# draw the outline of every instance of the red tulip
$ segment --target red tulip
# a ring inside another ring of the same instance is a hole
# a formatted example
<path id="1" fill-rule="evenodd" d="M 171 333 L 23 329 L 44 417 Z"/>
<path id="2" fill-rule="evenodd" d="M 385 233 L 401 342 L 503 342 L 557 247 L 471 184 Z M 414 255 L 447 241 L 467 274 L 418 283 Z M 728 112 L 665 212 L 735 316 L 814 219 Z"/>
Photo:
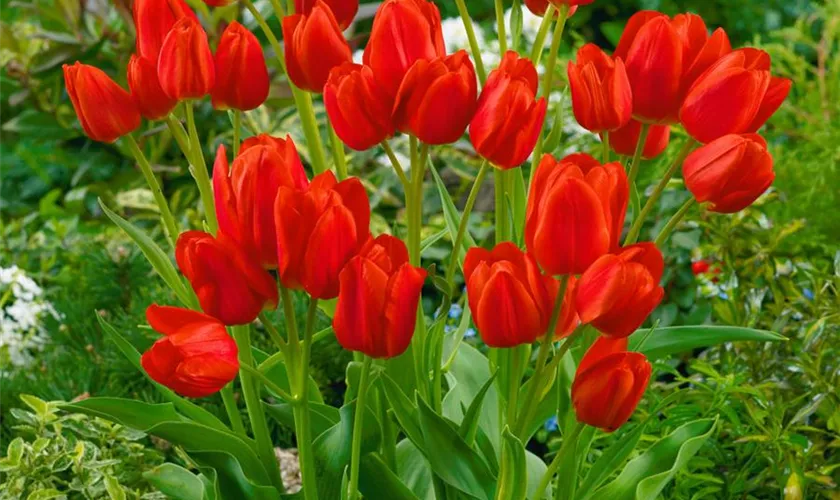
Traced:
<path id="1" fill-rule="evenodd" d="M 275 279 L 266 271 L 243 250 L 222 238 L 215 238 L 210 234 L 200 231 L 188 231 L 181 234 L 176 244 L 176 261 L 182 272 L 190 282 L 204 312 L 216 318 L 226 325 L 234 325 L 247 324 L 253 321 L 263 309 L 274 309 L 279 299 Z"/>
<path id="2" fill-rule="evenodd" d="M 775 177 L 773 169 L 773 158 L 767 150 L 767 145 L 764 139 L 756 134 L 725 136 L 697 149 L 688 156 L 683 164 L 683 172 L 686 186 L 698 202 L 711 204 L 708 210 L 721 213 L 735 213 L 749 206 L 769 188 Z"/>
<path id="3" fill-rule="evenodd" d="M 365 50 L 363 60 L 365 65 L 371 67 L 376 77 L 389 95 L 395 96 L 406 73 L 417 60 L 431 60 L 446 55 L 444 42 L 441 29 L 441 19 L 439 11 L 433 2 L 425 0 L 386 0 L 379 7 L 375 16 L 369 40 Z"/>
<path id="4" fill-rule="evenodd" d="M 720 59 L 700 76 L 688 92 L 680 112 L 680 118 L 687 132 L 699 142 L 708 143 L 727 134 L 755 133 L 781 105 L 789 93 L 792 83 L 789 79 L 772 77 L 770 73 L 770 57 L 766 52 L 755 49 L 739 49 Z"/>
<path id="5" fill-rule="evenodd" d="M 532 256 L 524 253 L 512 242 L 502 242 L 491 251 L 481 248 L 472 248 L 467 252 L 464 265 L 469 305 L 474 320 L 484 342 L 491 347 L 510 347 L 533 342 L 545 334 L 548 328 L 556 296 L 559 291 L 558 281 L 542 274 Z M 574 287 L 574 279 L 567 287 L 560 319 L 554 333 L 558 338 L 567 335 L 577 326 L 577 317 L 571 303 Z"/>
<path id="6" fill-rule="evenodd" d="M 602 165 L 588 154 L 570 155 L 559 162 L 550 155 L 544 156 L 537 169 L 527 204 L 525 234 L 526 246 L 547 273 L 554 275 L 578 274 L 583 272 L 598 258 L 617 247 L 624 221 L 629 191 L 627 178 L 621 165 L 617 163 Z"/>
<path id="7" fill-rule="evenodd" d="M 466 52 L 462 50 L 452 55 L 430 61 L 418 60 L 407 73 L 399 89 L 394 108 L 394 121 L 399 129 L 413 134 L 424 143 L 438 145 L 455 142 L 463 135 L 475 111 L 477 95 L 477 84 L 475 70 Z"/>
<path id="8" fill-rule="evenodd" d="M 341 29 L 344 30 L 348 28 L 353 21 L 359 8 L 359 0 L 323 0 L 333 13 Z M 317 3 L 317 0 L 295 0 L 295 12 L 298 14 L 309 15 Z"/>
<path id="9" fill-rule="evenodd" d="M 157 341 L 141 356 L 141 366 L 154 381 L 171 389 L 181 395 L 195 398 L 208 396 L 216 393 L 235 378 L 239 369 L 237 344 L 227 333 L 225 325 L 212 317 L 192 310 L 152 304 L 146 311 L 147 320 L 153 329 L 165 335 Z"/>
<path id="10" fill-rule="evenodd" d="M 418 306 L 424 281 L 427 274 L 422 268 L 411 266 L 407 249 L 403 241 L 388 235 L 382 235 L 365 243 L 358 255 L 352 258 L 344 267 L 340 274 L 340 289 L 333 322 L 333 326 L 338 342 L 346 349 L 360 352 L 375 358 L 391 358 L 401 355 L 407 348 L 414 333 Z"/>
<path id="11" fill-rule="evenodd" d="M 545 98 L 536 99 L 538 75 L 530 59 L 519 57 L 514 51 L 508 51 L 503 57 L 499 67 L 490 74 L 479 98 L 476 112 L 470 124 L 470 137 L 473 145 L 478 153 L 499 169 L 509 169 L 520 165 L 532 153 L 544 123 L 547 103 Z"/>
<path id="12" fill-rule="evenodd" d="M 623 128 L 609 132 L 609 140 L 611 148 L 618 154 L 632 157 L 635 153 L 641 132 L 641 123 L 631 119 Z M 646 159 L 651 159 L 657 157 L 667 148 L 670 138 L 670 125 L 650 125 L 649 130 L 642 153 L 642 157 Z"/>
<path id="13" fill-rule="evenodd" d="M 549 4 L 554 3 L 558 6 L 565 3 L 561 1 L 555 2 L 551 0 L 525 0 L 524 2 L 526 7 L 536 16 L 543 17 L 548 9 Z M 584 3 L 578 4 L 572 3 L 566 17 L 571 17 L 577 11 L 578 5 L 582 5 Z M 560 15 L 557 12 L 555 16 Z M 595 0 L 591 0 L 588 4 Z"/>
<path id="14" fill-rule="evenodd" d="M 161 86 L 165 93 L 171 98 L 177 100 L 201 98 L 212 91 L 215 83 L 215 66 L 206 33 L 199 23 L 192 18 L 186 17 L 176 23 L 165 39 L 161 49 L 157 67 Z"/>
<path id="15" fill-rule="evenodd" d="M 706 25 L 700 16 L 693 14 L 679 14 L 672 19 L 672 24 L 682 41 L 683 49 L 683 70 L 681 78 L 679 105 L 681 106 L 688 91 L 697 79 L 711 66 L 724 56 L 732 51 L 731 45 L 727 33 L 721 28 L 716 29 L 713 34 L 709 37 Z M 679 122 L 679 106 L 673 110 L 670 121 L 674 123 Z"/>
<path id="16" fill-rule="evenodd" d="M 382 86 L 375 79 L 372 70 L 367 66 L 346 63 L 333 69 L 324 88 L 324 102 L 330 122 L 338 137 L 351 148 L 360 151 L 368 149 L 394 134 L 394 126 L 391 115 L 393 101 Z"/>
<path id="17" fill-rule="evenodd" d="M 216 78 L 215 86 L 211 94 L 213 106 L 217 109 L 234 109 L 245 111 L 255 109 L 264 103 L 269 93 L 269 77 L 262 48 L 258 39 L 242 25 L 234 21 L 227 27 L 222 35 L 214 58 Z"/>
<path id="18" fill-rule="evenodd" d="M 576 307 L 582 323 L 591 324 L 607 337 L 627 337 L 636 330 L 661 301 L 664 295 L 664 289 L 659 285 L 664 269 L 664 261 L 661 253 L 653 243 L 641 243 L 623 248 L 618 254 L 605 255 L 596 261 L 584 272 L 579 281 L 576 296 Z"/>
<path id="19" fill-rule="evenodd" d="M 304 192 L 283 186 L 279 188 L 275 204 L 275 214 L 278 256 L 278 272 L 284 286 L 295 289 L 304 288 L 313 298 L 324 299 L 336 298 L 339 291 L 339 274 L 347 262 L 357 254 L 369 237 L 370 207 L 365 189 L 358 178 L 352 177 L 339 183 L 332 172 L 328 171 L 315 177 Z"/>
<path id="20" fill-rule="evenodd" d="M 158 77 L 156 64 L 145 58 L 136 54 L 131 56 L 127 69 L 127 77 L 129 88 L 142 116 L 150 120 L 158 120 L 167 116 L 177 105 L 177 101 L 168 97 L 161 87 Z"/>
<path id="21" fill-rule="evenodd" d="M 139 55 L 156 64 L 165 38 L 177 21 L 184 17 L 188 17 L 198 22 L 197 17 L 184 0 L 134 0 L 133 7 L 133 17 L 137 33 L 136 44 L 136 50 Z"/>
<path id="22" fill-rule="evenodd" d="M 289 77 L 295 85 L 310 92 L 321 93 L 332 69 L 352 60 L 350 48 L 331 10 L 322 0 L 318 0 L 309 15 L 297 14 L 283 18 L 283 34 L 285 42 L 285 58 Z"/>
<path id="23" fill-rule="evenodd" d="M 278 189 L 282 186 L 298 190 L 305 190 L 308 184 L 305 171 L 291 138 L 287 136 L 286 140 L 271 138 L 271 145 L 248 146 L 234 161 L 230 169 L 224 146 L 219 147 L 214 168 L 213 179 L 216 211 L 220 234 L 238 246 L 264 267 L 270 269 L 277 268 L 277 253 L 274 211 L 274 203 Z"/>
<path id="24" fill-rule="evenodd" d="M 119 138 L 136 130 L 141 125 L 141 116 L 137 106 L 130 94 L 117 84 L 106 74 L 98 68 L 77 62 L 73 65 L 63 65 L 65 85 L 75 111 L 85 133 L 93 140 L 106 143 L 113 143 Z"/>
<path id="25" fill-rule="evenodd" d="M 577 120 L 584 128 L 594 132 L 609 131 L 621 128 L 628 123 L 631 118 L 633 102 L 632 92 L 623 62 L 619 59 L 613 60 L 594 44 L 586 44 L 578 51 L 576 62 L 570 61 L 568 67 L 568 75 L 574 113 Z"/>
<path id="26" fill-rule="evenodd" d="M 601 337 L 597 340 L 586 353 L 577 370 L 571 391 L 572 400 L 578 421 L 611 432 L 615 431 L 630 418 L 646 389 L 652 372 L 652 367 L 643 354 L 635 352 L 626 352 L 626 343 Z"/>

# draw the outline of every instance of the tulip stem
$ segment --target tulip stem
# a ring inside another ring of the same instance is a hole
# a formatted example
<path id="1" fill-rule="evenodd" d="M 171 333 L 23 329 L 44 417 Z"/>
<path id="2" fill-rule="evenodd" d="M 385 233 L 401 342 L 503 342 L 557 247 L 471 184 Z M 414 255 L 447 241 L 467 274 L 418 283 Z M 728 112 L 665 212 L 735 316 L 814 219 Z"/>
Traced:
<path id="1" fill-rule="evenodd" d="M 480 82 L 483 86 L 486 80 L 487 74 L 482 60 L 480 47 L 477 42 L 473 24 L 464 0 L 456 0 L 456 4 L 461 18 L 464 24 L 466 32 Z"/>
<path id="2" fill-rule="evenodd" d="M 553 20 L 555 9 L 553 4 L 549 4 L 544 15 L 535 39 L 530 57 L 536 68 L 539 64 L 539 62 L 544 51 L 544 45 L 548 30 Z"/>
<path id="3" fill-rule="evenodd" d="M 345 180 L 348 176 L 346 158 L 344 145 L 338 137 L 334 129 L 328 119 L 327 126 L 329 131 L 333 153 L 333 158 L 339 180 Z"/>
<path id="4" fill-rule="evenodd" d="M 604 131 L 601 136 L 602 144 L 602 163 L 606 164 L 610 162 L 610 150 L 609 135 L 609 131 Z"/>
<path id="5" fill-rule="evenodd" d="M 179 233 L 177 225 L 173 216 L 169 208 L 167 200 L 148 160 L 131 134 L 124 136 L 125 142 L 135 158 L 146 181 L 152 192 L 160 213 L 165 236 L 171 247 L 174 247 L 174 243 L 177 239 Z"/>
<path id="6" fill-rule="evenodd" d="M 585 426 L 575 421 L 572 426 L 564 437 L 563 444 L 548 467 L 541 480 L 536 490 L 537 496 L 536 498 L 541 499 L 544 497 L 548 485 L 555 474 L 563 459 L 567 454 L 571 453 L 573 458 L 576 451 L 578 438 Z M 577 478 L 570 478 L 571 482 Z"/>
<path id="7" fill-rule="evenodd" d="M 189 138 L 185 129 L 180 121 L 171 114 L 165 118 L 168 127 L 185 157 L 189 160 L 190 156 L 190 151 Z"/>
<path id="8" fill-rule="evenodd" d="M 287 345 L 285 340 L 282 337 L 266 313 L 263 312 L 259 314 L 259 318 L 272 340 L 282 352 L 285 349 Z"/>
<path id="9" fill-rule="evenodd" d="M 304 133 L 313 169 L 316 175 L 326 171 L 327 167 L 324 150 L 317 122 L 312 104 L 311 94 L 298 88 L 290 80 L 290 84 L 300 117 L 301 123 Z"/>
<path id="10" fill-rule="evenodd" d="M 285 390 L 273 382 L 261 371 L 249 365 L 242 365 L 241 368 L 258 379 L 264 385 L 271 391 L 277 394 L 281 398 L 287 402 L 292 403 L 294 402 L 294 397 Z"/>
<path id="11" fill-rule="evenodd" d="M 366 395 L 368 388 L 370 371 L 372 358 L 365 354 L 361 371 L 356 402 L 351 449 L 350 474 L 348 496 L 348 500 L 356 500 L 359 498 L 358 485 L 361 445 L 363 429 L 363 421 L 365 413 L 365 405 Z"/>
<path id="12" fill-rule="evenodd" d="M 317 315 L 318 305 L 318 299 L 312 298 L 309 304 L 302 348 L 301 358 L 294 357 L 300 363 L 298 367 L 292 365 L 291 369 L 299 374 L 299 379 L 296 388 L 293 388 L 294 403 L 294 412 L 301 473 L 304 495 L 307 500 L 318 500 L 317 480 L 311 432 L 311 419 L 309 407 L 309 362 L 314 326 Z"/>
<path id="13" fill-rule="evenodd" d="M 453 249 L 455 262 L 451 262 L 446 272 L 446 276 L 447 290 L 451 293 L 453 287 L 455 271 L 459 266 L 462 243 L 466 234 L 470 215 L 473 209 L 482 185 L 490 166 L 488 161 L 484 160 L 475 179 L 464 208 L 456 235 L 453 241 Z"/>
<path id="14" fill-rule="evenodd" d="M 411 184 L 393 150 L 387 141 L 383 139 L 381 145 L 389 159 L 399 179 L 403 186 L 406 195 L 408 197 Z"/>
<path id="15" fill-rule="evenodd" d="M 222 388 L 221 393 L 226 412 L 228 416 L 231 426 L 235 433 L 244 436 L 246 436 L 245 428 L 234 397 L 232 382 Z"/>
<path id="16" fill-rule="evenodd" d="M 636 181 L 638 174 L 643 153 L 651 127 L 649 124 L 642 123 L 640 133 L 635 151 L 628 175 L 628 182 L 633 216 L 637 219 L 640 212 L 640 201 L 636 185 Z"/>
<path id="17" fill-rule="evenodd" d="M 495 241 L 497 245 L 500 243 L 509 239 L 508 223 L 509 217 L 507 208 L 506 187 L 506 180 L 505 171 L 498 169 L 494 171 L 495 215 Z"/>
<path id="18" fill-rule="evenodd" d="M 495 0 L 495 11 L 500 50 L 501 55 L 504 55 L 507 50 L 507 38 L 504 20 L 504 13 L 503 0 Z"/>
<path id="19" fill-rule="evenodd" d="M 193 176 L 197 184 L 205 214 L 206 220 L 212 234 L 215 234 L 218 228 L 213 197 L 213 193 L 209 176 L 196 126 L 194 112 L 194 101 L 185 103 L 185 110 L 190 142 L 190 152 Z"/>
<path id="20" fill-rule="evenodd" d="M 646 202 L 643 208 L 638 212 L 638 216 L 634 219 L 633 224 L 624 243 L 625 246 L 636 242 L 638 238 L 645 220 L 654 207 L 669 183 L 686 158 L 698 143 L 693 139 L 689 138 L 684 145 Z"/>
<path id="21" fill-rule="evenodd" d="M 240 144 L 241 122 L 242 120 L 241 111 L 237 109 L 233 111 L 233 155 L 234 159 L 239 156 Z"/>
<path id="22" fill-rule="evenodd" d="M 281 23 L 286 14 L 284 9 L 280 0 L 271 0 L 271 4 L 273 8 L 275 15 Z"/>
<path id="23" fill-rule="evenodd" d="M 657 247 L 662 247 L 670 235 L 688 212 L 694 205 L 696 200 L 692 197 L 686 201 L 672 218 L 668 222 L 656 238 L 655 243 Z"/>

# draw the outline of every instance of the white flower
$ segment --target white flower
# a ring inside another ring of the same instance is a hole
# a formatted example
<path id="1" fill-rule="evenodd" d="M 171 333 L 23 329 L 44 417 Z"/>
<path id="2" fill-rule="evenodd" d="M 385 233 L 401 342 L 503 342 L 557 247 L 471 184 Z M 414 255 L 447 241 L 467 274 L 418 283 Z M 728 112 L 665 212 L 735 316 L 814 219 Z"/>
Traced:
<path id="1" fill-rule="evenodd" d="M 466 29 L 460 17 L 456 18 L 451 18 L 443 20 L 441 25 L 443 36 L 447 51 L 450 54 L 462 49 L 470 51 L 470 47 L 469 40 Z M 478 46 L 482 48 L 485 44 L 484 35 L 480 26 L 473 22 L 473 28 Z"/>
<path id="2" fill-rule="evenodd" d="M 42 300 L 43 290 L 19 268 L 14 266 L 9 268 L 0 268 L 0 369 L 5 369 L 10 364 L 16 367 L 29 365 L 34 361 L 37 353 L 42 350 L 49 340 L 48 333 L 43 323 L 48 315 L 59 318 L 50 303 Z"/>
<path id="3" fill-rule="evenodd" d="M 359 50 L 355 51 L 352 56 L 352 59 L 355 64 L 363 64 L 363 58 L 364 50 Z"/>

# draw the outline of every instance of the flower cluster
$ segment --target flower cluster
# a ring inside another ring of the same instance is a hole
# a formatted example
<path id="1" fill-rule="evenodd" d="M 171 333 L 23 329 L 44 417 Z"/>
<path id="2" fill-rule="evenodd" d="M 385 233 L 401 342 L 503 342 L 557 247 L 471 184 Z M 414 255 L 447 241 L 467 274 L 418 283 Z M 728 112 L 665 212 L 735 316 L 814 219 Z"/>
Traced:
<path id="1" fill-rule="evenodd" d="M 37 355 L 49 341 L 48 332 L 43 322 L 50 317 L 58 320 L 59 316 L 50 303 L 43 299 L 43 290 L 17 266 L 7 268 L 0 268 L 0 368 L 5 371 L 9 365 L 22 368 L 32 363 Z"/>

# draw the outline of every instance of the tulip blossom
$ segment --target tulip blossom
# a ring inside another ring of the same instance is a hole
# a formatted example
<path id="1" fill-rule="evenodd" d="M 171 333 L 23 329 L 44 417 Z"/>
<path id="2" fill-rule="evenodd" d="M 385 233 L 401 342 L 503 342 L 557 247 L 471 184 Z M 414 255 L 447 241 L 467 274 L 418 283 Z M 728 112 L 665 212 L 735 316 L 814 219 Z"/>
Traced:
<path id="1" fill-rule="evenodd" d="M 789 79 L 772 77 L 770 73 L 770 57 L 766 52 L 756 49 L 739 49 L 720 59 L 700 76 L 688 92 L 680 112 L 680 118 L 687 132 L 699 142 L 708 143 L 727 134 L 755 133 L 783 103 L 790 91 L 792 83 Z"/>
<path id="2" fill-rule="evenodd" d="M 140 360 L 142 367 L 154 381 L 171 389 L 182 396 L 197 398 L 215 394 L 235 378 L 239 369 L 237 344 L 228 334 L 224 324 L 212 317 L 192 310 L 152 304 L 146 311 L 147 320 L 152 328 L 165 336 L 153 344 L 142 356 Z"/>
<path id="3" fill-rule="evenodd" d="M 263 309 L 277 308 L 278 294 L 275 280 L 249 255 L 234 244 L 222 238 L 215 238 L 211 235 L 202 231 L 188 231 L 181 234 L 177 241 L 175 254 L 177 263 L 181 271 L 191 283 L 203 311 L 226 325 L 238 325 L 251 323 Z"/>
<path id="4" fill-rule="evenodd" d="M 491 251 L 476 247 L 468 250 L 464 263 L 464 273 L 467 284 L 467 295 L 472 316 L 484 342 L 491 347 L 512 347 L 533 342 L 545 334 L 548 329 L 554 303 L 560 287 L 558 281 L 542 274 L 533 257 L 523 252 L 511 242 L 502 242 Z M 567 336 L 577 325 L 577 317 L 571 303 L 575 279 L 571 278 L 567 286 L 561 313 L 555 332 L 556 337 Z"/>
<path id="5" fill-rule="evenodd" d="M 346 264 L 340 274 L 340 287 L 333 324 L 338 342 L 346 349 L 360 352 L 375 358 L 389 358 L 401 355 L 407 349 L 413 335 L 423 283 L 427 274 L 425 270 L 411 265 L 406 245 L 400 240 L 387 234 L 368 241 L 357 255 Z"/>
<path id="6" fill-rule="evenodd" d="M 619 59 L 614 60 L 593 44 L 586 44 L 578 51 L 576 61 L 569 61 L 568 74 L 574 114 L 580 125 L 593 132 L 609 131 L 621 128 L 628 123 L 631 118 L 633 102 L 632 92 L 623 62 Z"/>
<path id="7" fill-rule="evenodd" d="M 561 0 L 524 0 L 525 5 L 531 13 L 542 18 L 544 16 L 550 4 L 553 4 L 559 7 L 565 4 L 570 6 L 567 16 L 568 17 L 572 16 L 576 11 L 579 5 L 590 3 L 595 0 L 584 1 L 576 3 L 572 0 L 568 2 Z"/>
<path id="8" fill-rule="evenodd" d="M 130 94 L 111 79 L 108 75 L 98 68 L 77 62 L 72 66 L 64 64 L 63 69 L 65 86 L 77 116 L 86 135 L 97 142 L 112 143 L 119 138 L 136 130 L 141 125 L 141 116 L 137 106 Z"/>
<path id="9" fill-rule="evenodd" d="M 337 21 L 339 26 L 342 30 L 346 30 L 353 21 L 359 8 L 359 0 L 323 0 L 333 13 Z M 298 14 L 309 15 L 319 0 L 295 0 L 295 12 Z"/>
<path id="10" fill-rule="evenodd" d="M 251 256 L 252 260 L 269 269 L 277 268 L 277 254 L 274 212 L 274 203 L 278 189 L 282 186 L 297 190 L 305 190 L 309 182 L 293 141 L 289 136 L 285 139 L 272 139 L 271 145 L 256 145 L 245 148 L 229 167 L 224 145 L 219 147 L 213 173 L 215 203 L 220 235 L 234 243 Z"/>
<path id="11" fill-rule="evenodd" d="M 199 23 L 192 18 L 186 17 L 176 23 L 163 42 L 157 66 L 161 87 L 169 97 L 176 100 L 193 99 L 201 98 L 212 91 L 215 83 L 215 66 L 206 33 Z"/>
<path id="12" fill-rule="evenodd" d="M 477 153 L 488 160 L 496 167 L 502 169 L 509 169 L 519 166 L 533 152 L 544 122 L 547 104 L 545 98 L 536 99 L 538 80 L 536 69 L 529 59 L 519 57 L 516 52 L 508 51 L 503 57 L 499 67 L 491 72 L 481 93 L 475 114 L 470 124 L 470 138 Z"/>
<path id="13" fill-rule="evenodd" d="M 394 109 L 394 120 L 399 129 L 413 134 L 424 143 L 435 145 L 445 144 L 454 142 L 462 136 L 475 111 L 477 95 L 477 84 L 475 70 L 466 52 L 462 50 L 452 55 L 430 61 L 418 60 L 407 73 L 399 89 Z"/>
<path id="14" fill-rule="evenodd" d="M 297 87 L 316 93 L 321 93 L 332 69 L 352 60 L 351 50 L 333 14 L 325 3 L 319 0 L 307 16 L 300 14 L 284 17 L 283 22 L 283 34 L 285 42 L 285 57 L 289 78 Z"/>
<path id="15" fill-rule="evenodd" d="M 550 155 L 545 155 L 537 168 L 526 208 L 525 240 L 528 250 L 546 272 L 552 275 L 578 274 L 583 272 L 597 259 L 618 246 L 629 196 L 628 182 L 623 167 L 617 163 L 603 165 L 587 154 L 577 154 L 557 161 Z"/>
<path id="16" fill-rule="evenodd" d="M 133 7 L 133 17 L 137 34 L 136 43 L 137 54 L 156 64 L 165 38 L 175 24 L 182 18 L 186 17 L 198 21 L 197 17 L 184 0 L 134 0 Z"/>
<path id="17" fill-rule="evenodd" d="M 592 325 L 606 336 L 617 338 L 628 336 L 641 326 L 645 320 L 661 301 L 664 295 L 660 282 L 664 269 L 664 261 L 661 253 L 653 243 L 640 243 L 623 248 L 616 254 L 604 255 L 592 264 L 582 275 L 578 283 L 576 297 L 576 307 L 582 323 Z"/>
<path id="18" fill-rule="evenodd" d="M 150 120 L 158 120 L 168 116 L 177 104 L 177 100 L 170 98 L 162 89 L 158 78 L 156 64 L 146 58 L 134 54 L 130 59 L 127 69 L 127 79 L 131 94 L 135 101 L 142 116 Z"/>
<path id="19" fill-rule="evenodd" d="M 610 147 L 618 154 L 632 157 L 635 153 L 640 137 L 642 124 L 635 120 L 630 120 L 623 128 L 609 132 L 609 139 Z M 671 129 L 670 125 L 649 125 L 649 130 L 642 153 L 642 158 L 647 159 L 652 159 L 658 156 L 665 151 L 669 143 Z"/>
<path id="20" fill-rule="evenodd" d="M 395 96 L 406 73 L 417 60 L 430 60 L 445 56 L 445 47 L 442 34 L 440 12 L 433 2 L 426 0 L 386 0 L 379 7 L 375 16 L 370 37 L 363 56 L 364 64 L 371 67 L 375 76 L 389 95 Z"/>
<path id="21" fill-rule="evenodd" d="M 393 102 L 384 88 L 377 82 L 370 67 L 350 63 L 346 63 L 333 69 L 324 88 L 324 103 L 331 124 L 337 135 L 346 145 L 355 150 L 362 151 L 370 148 L 394 134 L 394 126 L 391 114 Z"/>
<path id="22" fill-rule="evenodd" d="M 227 27 L 222 35 L 214 58 L 216 79 L 215 86 L 211 94 L 213 107 L 217 109 L 234 109 L 245 111 L 255 109 L 264 103 L 269 93 L 269 77 L 262 48 L 258 39 L 245 27 L 234 21 Z"/>
<path id="23" fill-rule="evenodd" d="M 646 389 L 652 372 L 652 367 L 643 354 L 635 352 L 626 352 L 627 346 L 626 339 L 615 340 L 601 337 L 589 348 L 578 367 L 571 390 L 572 401 L 578 421 L 611 432 L 615 431 L 630 418 Z"/>
<path id="24" fill-rule="evenodd" d="M 315 299 L 334 299 L 339 293 L 339 274 L 347 262 L 356 255 L 368 239 L 371 210 L 365 189 L 358 178 L 351 177 L 339 183 L 332 172 L 328 171 L 315 177 L 306 190 L 300 191 L 282 185 L 278 190 L 275 205 L 275 215 L 278 257 L 278 272 L 283 285 L 288 288 L 297 289 L 303 288 Z"/>
<path id="25" fill-rule="evenodd" d="M 683 163 L 683 173 L 686 186 L 698 202 L 710 204 L 709 210 L 721 213 L 735 213 L 749 206 L 770 187 L 774 180 L 773 159 L 768 151 L 766 141 L 756 133 L 742 135 L 728 135 L 714 141 L 692 152 Z"/>

